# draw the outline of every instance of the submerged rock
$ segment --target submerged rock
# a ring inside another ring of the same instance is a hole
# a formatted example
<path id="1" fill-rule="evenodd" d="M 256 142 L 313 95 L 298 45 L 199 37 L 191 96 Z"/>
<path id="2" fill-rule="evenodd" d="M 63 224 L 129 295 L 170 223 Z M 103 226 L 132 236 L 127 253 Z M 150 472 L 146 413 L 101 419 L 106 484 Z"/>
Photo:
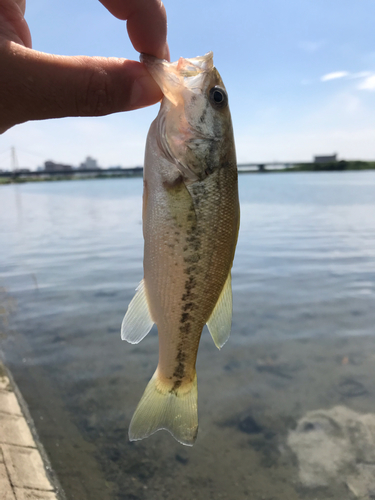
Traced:
<path id="1" fill-rule="evenodd" d="M 299 479 L 304 486 L 314 488 L 314 487 L 329 486 L 333 483 L 345 483 L 356 498 L 367 499 L 372 499 L 375 491 L 375 414 L 360 414 L 344 406 L 337 406 L 329 410 L 324 409 L 307 412 L 305 416 L 300 419 L 295 430 L 289 432 L 287 443 L 296 455 L 298 459 L 299 473 Z"/>

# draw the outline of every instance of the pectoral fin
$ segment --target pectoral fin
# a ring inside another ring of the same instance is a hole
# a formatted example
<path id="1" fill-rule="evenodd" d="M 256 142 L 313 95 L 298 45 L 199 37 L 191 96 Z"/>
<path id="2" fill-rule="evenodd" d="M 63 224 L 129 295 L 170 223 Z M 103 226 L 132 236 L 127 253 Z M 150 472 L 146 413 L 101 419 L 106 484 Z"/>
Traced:
<path id="1" fill-rule="evenodd" d="M 230 271 L 220 296 L 212 313 L 207 323 L 208 328 L 216 346 L 220 349 L 227 341 L 230 335 L 232 315 L 232 298 L 231 277 L 231 273 Z"/>
<path id="2" fill-rule="evenodd" d="M 121 326 L 121 339 L 133 344 L 137 344 L 145 337 L 152 327 L 154 323 L 150 313 L 145 288 L 144 280 L 142 280 L 136 290 L 136 293 L 129 305 Z"/>

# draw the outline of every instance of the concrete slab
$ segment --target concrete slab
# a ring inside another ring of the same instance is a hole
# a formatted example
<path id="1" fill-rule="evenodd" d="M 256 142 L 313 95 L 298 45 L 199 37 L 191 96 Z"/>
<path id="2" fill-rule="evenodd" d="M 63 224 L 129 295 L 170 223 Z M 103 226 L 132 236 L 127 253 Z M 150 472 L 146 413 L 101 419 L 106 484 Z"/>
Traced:
<path id="1" fill-rule="evenodd" d="M 16 500 L 57 500 L 55 493 L 51 492 L 45 492 L 37 490 L 33 490 L 16 488 L 15 489 Z M 1 496 L 0 499 L 1 500 Z"/>
<path id="2" fill-rule="evenodd" d="M 22 414 L 18 401 L 14 393 L 14 392 L 7 391 L 3 390 L 0 389 L 0 412 L 2 412 L 21 416 Z"/>
<path id="3" fill-rule="evenodd" d="M 5 466 L 3 463 L 0 463 L 0 500 L 15 500 L 15 497 L 10 483 L 9 480 Z"/>
<path id="4" fill-rule="evenodd" d="M 15 415 L 0 413 L 0 443 L 11 444 L 21 446 L 32 447 L 36 447 L 34 440 L 30 431 L 27 423 L 23 417 Z"/>
<path id="5" fill-rule="evenodd" d="M 1 369 L 1 363 L 0 366 L 0 389 L 5 390 L 10 390 L 10 383 L 9 378 L 5 375 Z"/>
<path id="6" fill-rule="evenodd" d="M 6 466 L 10 477 L 11 482 L 14 487 L 36 489 L 50 491 L 54 490 L 47 477 L 41 457 L 37 449 L 1 444 Z"/>

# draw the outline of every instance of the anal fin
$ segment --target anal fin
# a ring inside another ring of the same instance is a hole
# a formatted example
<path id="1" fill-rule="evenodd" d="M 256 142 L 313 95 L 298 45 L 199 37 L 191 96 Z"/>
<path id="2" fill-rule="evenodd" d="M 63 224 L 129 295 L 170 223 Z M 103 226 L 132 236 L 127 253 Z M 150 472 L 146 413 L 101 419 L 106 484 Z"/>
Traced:
<path id="1" fill-rule="evenodd" d="M 142 280 L 136 289 L 136 293 L 129 305 L 126 313 L 122 322 L 121 331 L 121 339 L 133 344 L 139 343 L 148 333 L 154 324 L 149 309 L 145 288 L 144 280 Z"/>
<path id="2" fill-rule="evenodd" d="M 207 323 L 208 328 L 216 346 L 220 349 L 227 341 L 230 335 L 232 316 L 232 299 L 231 276 L 231 272 L 229 272 L 228 276 L 218 300 L 212 313 Z"/>

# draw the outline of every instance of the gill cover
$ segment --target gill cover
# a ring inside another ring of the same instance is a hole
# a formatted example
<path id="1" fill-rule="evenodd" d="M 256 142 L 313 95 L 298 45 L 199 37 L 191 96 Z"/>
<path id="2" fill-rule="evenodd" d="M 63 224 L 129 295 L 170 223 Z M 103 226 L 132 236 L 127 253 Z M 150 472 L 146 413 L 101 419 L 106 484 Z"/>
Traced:
<path id="1" fill-rule="evenodd" d="M 220 151 L 219 144 L 227 130 L 230 119 L 226 90 L 220 76 L 213 63 L 213 53 L 209 51 L 206 55 L 194 58 L 181 58 L 176 62 L 172 63 L 142 53 L 141 59 L 161 89 L 164 95 L 157 120 L 158 132 L 158 143 L 161 151 L 167 159 L 175 164 L 185 179 L 191 182 L 202 180 L 219 165 Z"/>

